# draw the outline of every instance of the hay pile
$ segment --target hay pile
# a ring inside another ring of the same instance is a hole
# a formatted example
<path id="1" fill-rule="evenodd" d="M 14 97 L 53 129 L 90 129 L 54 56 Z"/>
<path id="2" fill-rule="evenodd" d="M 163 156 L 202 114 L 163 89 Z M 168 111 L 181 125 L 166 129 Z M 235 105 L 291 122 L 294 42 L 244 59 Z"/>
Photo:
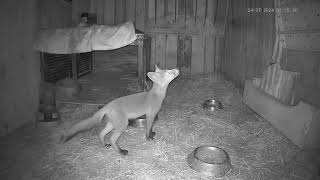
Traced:
<path id="1" fill-rule="evenodd" d="M 212 178 L 201 175 L 189 168 L 186 162 L 186 157 L 197 147 L 201 145 L 212 145 L 221 147 L 228 152 L 234 169 L 221 179 L 241 179 L 245 180 L 256 179 L 285 179 L 289 180 L 314 179 L 317 174 L 315 166 L 302 160 L 297 160 L 296 156 L 300 153 L 299 149 L 269 124 L 251 111 L 241 102 L 241 97 L 237 90 L 232 84 L 222 80 L 217 80 L 210 76 L 202 75 L 188 79 L 180 77 L 170 85 L 167 96 L 159 115 L 159 119 L 153 127 L 156 134 L 154 141 L 146 141 L 144 130 L 129 127 L 118 141 L 121 148 L 129 150 L 129 154 L 125 156 L 118 155 L 113 149 L 101 147 L 97 135 L 102 127 L 95 128 L 90 131 L 78 135 L 64 145 L 56 144 L 59 134 L 65 128 L 78 121 L 91 115 L 97 111 L 97 106 L 81 105 L 65 105 L 60 107 L 61 114 L 64 122 L 61 126 L 52 126 L 39 128 L 32 136 L 38 136 L 37 141 L 32 141 L 27 147 L 31 163 L 27 166 L 29 174 L 24 174 L 23 179 L 102 179 L 144 179 L 148 180 L 155 179 L 212 179 Z M 202 110 L 201 103 L 208 98 L 215 98 L 223 103 L 225 109 L 210 114 Z M 26 153 L 20 152 L 23 154 L 19 160 L 23 159 Z"/>

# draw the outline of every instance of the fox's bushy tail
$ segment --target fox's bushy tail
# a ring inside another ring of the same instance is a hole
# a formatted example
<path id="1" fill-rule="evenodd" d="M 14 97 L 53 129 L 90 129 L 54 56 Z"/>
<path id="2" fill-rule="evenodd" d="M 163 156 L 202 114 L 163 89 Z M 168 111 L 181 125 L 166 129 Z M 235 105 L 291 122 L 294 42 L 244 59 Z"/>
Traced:
<path id="1" fill-rule="evenodd" d="M 96 124 L 101 123 L 105 115 L 105 113 L 97 112 L 96 114 L 91 117 L 90 117 L 79 122 L 74 125 L 69 129 L 62 135 L 60 137 L 59 142 L 62 143 L 66 142 L 76 135 L 77 134 L 86 130 L 88 130 L 94 127 Z"/>

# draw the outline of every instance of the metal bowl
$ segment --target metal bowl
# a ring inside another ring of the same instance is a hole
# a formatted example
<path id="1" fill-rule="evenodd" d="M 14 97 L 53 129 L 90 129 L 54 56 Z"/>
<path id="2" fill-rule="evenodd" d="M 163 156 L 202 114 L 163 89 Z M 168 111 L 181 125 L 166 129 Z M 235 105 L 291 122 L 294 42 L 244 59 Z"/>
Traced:
<path id="1" fill-rule="evenodd" d="M 138 118 L 134 119 L 129 119 L 129 123 L 128 125 L 132 127 L 139 128 L 145 128 L 147 124 L 146 116 L 145 115 Z M 158 115 L 156 115 L 154 122 L 158 120 Z"/>
<path id="2" fill-rule="evenodd" d="M 218 178 L 226 175 L 232 168 L 232 167 L 228 153 L 224 150 L 218 147 L 212 146 L 201 146 L 197 148 L 188 156 L 188 163 L 191 168 L 200 173 L 207 176 L 212 176 Z"/>
<path id="3" fill-rule="evenodd" d="M 219 101 L 214 99 L 210 99 L 205 101 L 204 102 L 202 105 L 203 108 L 209 111 L 215 111 L 221 109 L 223 109 L 222 103 Z"/>

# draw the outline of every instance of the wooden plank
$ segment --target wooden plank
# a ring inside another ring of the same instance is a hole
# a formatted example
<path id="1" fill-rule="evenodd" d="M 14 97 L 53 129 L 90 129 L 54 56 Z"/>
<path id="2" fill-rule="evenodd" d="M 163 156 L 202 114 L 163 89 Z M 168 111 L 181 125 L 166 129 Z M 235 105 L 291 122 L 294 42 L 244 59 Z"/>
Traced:
<path id="1" fill-rule="evenodd" d="M 318 130 L 316 127 L 310 126 L 315 121 L 319 120 L 319 111 L 313 107 L 301 101 L 298 105 L 294 106 L 288 106 L 283 104 L 272 98 L 262 91 L 254 86 L 249 80 L 246 80 L 245 85 L 243 100 L 248 106 L 261 116 L 268 121 L 294 143 L 300 147 L 313 148 L 320 148 L 320 143 L 318 138 L 316 142 L 311 142 L 308 135 L 311 131 L 318 132 Z M 305 126 L 312 128 L 307 128 L 307 133 Z M 307 141 L 310 144 L 306 144 Z"/>
<path id="2" fill-rule="evenodd" d="M 107 25 L 114 25 L 115 23 L 115 0 L 105 0 L 104 9 L 104 24 Z"/>
<path id="3" fill-rule="evenodd" d="M 246 50 L 247 45 L 246 42 L 246 38 L 247 32 L 246 34 L 247 28 L 247 23 L 248 13 L 246 7 L 247 9 L 247 1 L 245 1 L 245 2 L 241 4 L 241 8 L 243 8 L 243 10 L 240 17 L 241 24 L 240 27 L 240 60 L 239 58 L 240 64 L 240 78 L 242 83 L 241 84 L 241 88 L 239 89 L 243 89 L 245 80 L 246 68 L 247 51 Z"/>
<path id="4" fill-rule="evenodd" d="M 177 4 L 176 9 L 176 23 L 182 27 L 185 27 L 186 19 L 186 1 L 184 0 L 176 0 Z M 188 8 L 190 8 L 189 6 Z M 190 13 L 189 11 L 188 13 Z M 189 2 L 190 4 L 190 1 Z M 189 10 L 190 12 L 190 9 Z"/>
<path id="5" fill-rule="evenodd" d="M 215 40 L 215 53 L 214 68 L 214 72 L 220 74 L 221 72 L 222 53 L 221 55 L 222 52 L 222 45 L 221 41 L 223 41 L 223 38 L 219 37 L 216 37 Z"/>
<path id="6" fill-rule="evenodd" d="M 175 28 L 175 27 L 170 28 L 166 27 L 167 28 L 162 27 L 164 28 L 150 28 L 146 29 L 146 33 L 155 34 L 182 34 L 195 35 L 199 35 L 200 33 L 200 31 L 196 29 L 179 28 Z"/>
<path id="7" fill-rule="evenodd" d="M 136 0 L 136 19 L 135 23 L 136 29 L 138 29 L 144 32 L 145 31 L 145 27 L 144 23 L 145 19 L 145 0 Z"/>
<path id="8" fill-rule="evenodd" d="M 178 38 L 177 61 L 177 65 L 182 75 L 190 75 L 191 66 L 191 62 L 192 44 L 192 38 L 191 36 L 179 35 Z"/>
<path id="9" fill-rule="evenodd" d="M 196 74 L 205 72 L 204 71 L 204 44 L 203 40 L 201 36 L 193 36 L 192 39 L 192 50 L 191 67 L 191 74 Z"/>
<path id="10" fill-rule="evenodd" d="M 144 80 L 143 82 L 144 78 L 143 77 L 144 73 L 143 75 L 144 69 L 144 64 L 143 51 L 143 47 L 142 45 L 138 45 L 138 53 L 137 57 L 138 73 L 138 81 L 141 88 L 142 86 L 143 91 L 144 89 Z"/>
<path id="11" fill-rule="evenodd" d="M 126 0 L 126 21 L 129 21 L 134 22 L 135 20 L 135 0 Z"/>
<path id="12" fill-rule="evenodd" d="M 186 26 L 189 28 L 193 26 L 195 18 L 194 17 L 195 7 L 194 9 L 195 5 L 194 7 L 194 2 L 196 2 L 196 0 L 185 0 L 185 15 L 186 13 L 185 22 Z"/>
<path id="13" fill-rule="evenodd" d="M 246 42 L 247 46 L 247 50 L 246 54 L 247 54 L 246 60 L 247 58 L 246 65 L 246 79 L 248 79 L 254 76 L 255 69 L 254 68 L 254 54 L 253 50 L 256 49 L 252 46 L 254 46 L 254 41 L 256 41 L 254 34 L 254 20 L 255 16 L 253 13 L 249 13 L 247 21 L 247 35 L 246 33 L 247 40 Z M 254 5 L 252 0 L 247 0 L 248 2 L 248 8 L 254 8 Z"/>
<path id="14" fill-rule="evenodd" d="M 96 0 L 97 2 L 96 12 L 97 18 L 97 24 L 104 24 L 104 10 L 105 4 L 104 6 L 105 1 L 103 0 Z"/>
<path id="15" fill-rule="evenodd" d="M 166 35 L 157 35 L 156 38 L 156 63 L 159 67 L 160 68 L 167 68 L 165 67 L 166 63 L 164 62 L 166 62 L 165 58 L 167 57 L 165 56 L 166 50 Z"/>
<path id="16" fill-rule="evenodd" d="M 171 24 L 175 24 L 176 22 L 176 0 L 167 0 L 165 1 L 166 3 L 165 14 L 167 21 L 167 23 Z"/>
<path id="17" fill-rule="evenodd" d="M 185 36 L 183 35 L 178 35 L 177 46 L 177 65 L 180 70 L 185 64 L 184 51 L 185 46 L 184 48 L 184 42 Z"/>
<path id="18" fill-rule="evenodd" d="M 206 13 L 206 0 L 197 0 L 197 4 L 196 17 L 196 24 L 198 28 L 200 28 L 204 26 L 205 19 Z"/>
<path id="19" fill-rule="evenodd" d="M 215 44 L 215 37 L 211 37 L 211 36 L 205 39 L 205 52 L 204 50 L 205 55 L 204 70 L 205 73 L 210 73 L 214 72 L 215 66 L 214 68 L 215 62 L 215 49 L 216 51 Z"/>
<path id="20" fill-rule="evenodd" d="M 154 66 L 156 63 L 156 36 L 151 36 L 151 50 L 150 65 L 150 70 L 152 71 L 156 70 L 154 68 Z"/>
<path id="21" fill-rule="evenodd" d="M 208 22 L 211 23 L 213 23 L 213 25 L 215 21 L 215 17 L 217 12 L 216 13 L 217 7 L 217 0 L 208 0 L 207 3 L 206 18 L 206 26 Z"/>
<path id="22" fill-rule="evenodd" d="M 186 37 L 185 35 L 184 42 L 184 51 L 185 65 L 186 69 L 185 67 L 186 73 L 187 73 L 191 74 L 191 70 L 192 54 L 192 46 L 193 42 L 192 44 L 193 39 L 192 36 L 188 35 Z M 190 71 L 187 71 L 188 70 Z"/>
<path id="23" fill-rule="evenodd" d="M 177 35 L 167 35 L 166 48 L 166 68 L 171 69 L 176 68 L 177 66 L 177 44 L 178 40 Z"/>
<path id="24" fill-rule="evenodd" d="M 126 13 L 125 9 L 126 5 L 125 6 L 126 1 L 124 0 L 116 0 L 115 17 L 115 23 L 118 24 L 123 23 L 125 21 Z"/>
<path id="25" fill-rule="evenodd" d="M 216 10 L 217 0 L 209 0 L 211 1 L 207 1 L 207 6 L 206 17 L 205 28 L 209 31 L 205 31 L 207 32 L 205 41 L 205 73 L 210 73 L 214 72 L 215 68 L 214 66 L 215 64 L 215 55 L 216 51 L 215 44 L 215 37 L 213 31 L 211 34 L 211 31 L 214 27 L 215 16 Z"/>
<path id="26" fill-rule="evenodd" d="M 158 26 L 162 26 L 166 24 L 165 13 L 165 8 L 164 10 L 165 4 L 165 0 L 157 0 L 156 3 L 156 23 Z"/>
<path id="27" fill-rule="evenodd" d="M 147 21 L 148 26 L 153 26 L 155 25 L 156 11 L 156 0 L 148 0 L 147 3 L 148 7 L 147 5 L 148 10 Z"/>
<path id="28" fill-rule="evenodd" d="M 263 59 L 262 55 L 263 53 L 263 49 L 264 39 L 262 38 L 264 33 L 265 29 L 263 29 L 263 23 L 266 23 L 264 22 L 263 21 L 263 14 L 261 13 L 257 13 L 256 17 L 255 15 L 255 20 L 256 26 L 255 24 L 256 34 L 256 39 L 261 38 L 261 40 L 257 41 L 256 42 L 256 48 L 257 50 L 255 55 L 256 69 L 255 67 L 256 73 L 255 71 L 255 76 L 261 77 L 263 69 Z M 256 7 L 258 7 L 258 8 L 262 7 L 262 0 L 257 0 L 256 3 Z"/>
<path id="29" fill-rule="evenodd" d="M 233 1 L 231 9 L 232 9 L 232 17 L 231 22 L 232 22 L 230 42 L 231 48 L 231 53 L 230 66 L 229 73 L 237 88 L 241 87 L 241 75 L 240 75 L 242 70 L 240 69 L 241 65 L 241 61 L 239 60 L 239 56 L 240 58 L 242 52 L 241 52 L 239 47 L 241 46 L 241 23 L 240 19 L 241 13 L 241 2 L 239 1 Z"/>

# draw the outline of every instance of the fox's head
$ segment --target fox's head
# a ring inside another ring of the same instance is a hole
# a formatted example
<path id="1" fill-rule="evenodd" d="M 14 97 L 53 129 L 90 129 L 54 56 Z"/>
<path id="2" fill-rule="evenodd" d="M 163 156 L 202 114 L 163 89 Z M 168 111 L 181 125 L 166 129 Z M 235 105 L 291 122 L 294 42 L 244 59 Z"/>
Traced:
<path id="1" fill-rule="evenodd" d="M 179 70 L 177 68 L 170 70 L 164 69 L 166 70 L 161 70 L 160 67 L 159 69 L 155 63 L 155 72 L 148 72 L 147 75 L 153 82 L 160 85 L 161 86 L 166 86 L 174 79 L 179 75 Z"/>

